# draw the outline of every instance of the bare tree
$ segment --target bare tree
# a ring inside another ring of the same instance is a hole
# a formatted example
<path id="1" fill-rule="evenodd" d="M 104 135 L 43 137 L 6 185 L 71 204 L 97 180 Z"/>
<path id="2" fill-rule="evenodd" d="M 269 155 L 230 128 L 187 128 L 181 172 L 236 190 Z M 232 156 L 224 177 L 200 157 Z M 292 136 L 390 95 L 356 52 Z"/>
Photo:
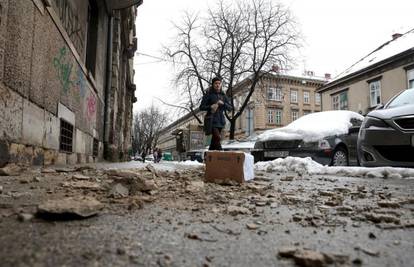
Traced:
<path id="1" fill-rule="evenodd" d="M 225 114 L 230 123 L 230 139 L 234 139 L 235 125 L 237 119 L 243 113 L 262 76 L 271 70 L 274 65 L 281 69 L 286 69 L 293 63 L 289 55 L 291 51 L 299 46 L 300 35 L 296 29 L 296 25 L 289 11 L 280 4 L 276 4 L 270 0 L 246 0 L 229 3 L 219 0 L 215 9 L 209 9 L 207 14 L 203 19 L 198 15 L 193 15 L 187 12 L 184 16 L 181 24 L 176 26 L 178 33 L 172 49 L 166 49 L 166 53 L 176 62 L 177 74 L 174 82 L 180 90 L 181 101 L 180 106 L 193 114 L 201 124 L 201 120 L 195 112 L 203 95 L 207 94 L 212 76 L 221 76 L 223 80 L 223 88 L 234 105 L 235 86 L 244 79 L 249 80 L 240 108 Z"/>
<path id="2" fill-rule="evenodd" d="M 151 148 L 157 146 L 160 130 L 165 127 L 168 121 L 167 115 L 157 108 L 152 106 L 144 110 L 134 114 L 133 133 L 133 148 L 135 153 L 137 152 L 141 154 L 143 150 L 147 153 L 144 154 L 147 154 Z"/>

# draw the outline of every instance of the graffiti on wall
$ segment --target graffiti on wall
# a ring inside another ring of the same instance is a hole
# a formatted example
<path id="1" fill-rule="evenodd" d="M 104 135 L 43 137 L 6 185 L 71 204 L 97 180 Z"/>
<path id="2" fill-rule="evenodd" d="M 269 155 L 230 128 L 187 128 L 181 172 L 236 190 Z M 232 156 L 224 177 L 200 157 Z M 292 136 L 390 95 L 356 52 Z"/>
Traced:
<path id="1" fill-rule="evenodd" d="M 96 99 L 94 95 L 92 94 L 91 94 L 87 97 L 86 106 L 87 114 L 87 118 L 90 120 L 94 118 L 96 113 Z"/>
<path id="2" fill-rule="evenodd" d="M 78 104 L 83 105 L 84 115 L 89 122 L 93 122 L 96 114 L 97 106 L 97 101 L 95 96 L 91 91 L 87 97 L 87 82 L 82 68 L 78 65 L 77 73 L 72 74 L 73 65 L 67 57 L 68 55 L 66 47 L 62 47 L 59 51 L 58 55 L 53 59 L 53 66 L 55 67 L 59 81 L 62 86 L 64 94 L 68 94 L 71 90 Z"/>
<path id="3" fill-rule="evenodd" d="M 73 65 L 72 64 L 67 62 L 66 57 L 67 50 L 66 47 L 62 47 L 59 51 L 59 55 L 53 59 L 53 64 L 57 72 L 59 80 L 62 86 L 65 93 L 67 93 L 71 86 L 73 86 L 73 83 L 70 78 L 72 70 Z"/>

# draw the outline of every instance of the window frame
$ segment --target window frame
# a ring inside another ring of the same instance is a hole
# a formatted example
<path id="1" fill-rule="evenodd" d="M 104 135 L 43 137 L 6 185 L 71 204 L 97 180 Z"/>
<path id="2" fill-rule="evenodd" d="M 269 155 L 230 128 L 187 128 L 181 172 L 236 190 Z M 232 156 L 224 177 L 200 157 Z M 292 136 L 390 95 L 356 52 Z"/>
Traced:
<path id="1" fill-rule="evenodd" d="M 335 110 L 348 110 L 349 106 L 348 95 L 348 89 L 344 89 L 346 90 L 342 90 L 333 94 L 331 94 L 332 105 L 332 109 Z M 342 99 L 340 99 L 344 96 L 346 97 L 346 101 L 342 101 Z"/>
<path id="2" fill-rule="evenodd" d="M 315 93 L 315 105 L 316 105 L 320 106 L 321 104 L 321 94 L 316 92 Z"/>
<path id="3" fill-rule="evenodd" d="M 310 92 L 308 91 L 303 91 L 303 103 L 306 104 L 310 104 Z M 305 97 L 306 96 L 308 97 Z"/>
<path id="4" fill-rule="evenodd" d="M 298 90 L 296 89 L 291 89 L 290 92 L 290 103 L 298 103 Z"/>
<path id="5" fill-rule="evenodd" d="M 291 112 L 291 120 L 292 122 L 298 119 L 299 117 L 299 110 L 295 109 L 292 109 Z M 297 115 L 294 115 L 295 114 Z"/>
<path id="6" fill-rule="evenodd" d="M 407 80 L 407 88 L 414 88 L 414 68 L 410 69 L 408 69 L 406 70 Z M 411 87 L 410 85 L 411 82 Z"/>
<path id="7" fill-rule="evenodd" d="M 376 79 L 369 82 L 369 88 L 370 106 L 372 108 L 377 106 L 382 103 L 381 88 L 381 81 L 380 79 Z M 373 89 L 374 91 L 374 97 L 373 94 Z M 378 86 L 375 86 L 376 85 Z"/>

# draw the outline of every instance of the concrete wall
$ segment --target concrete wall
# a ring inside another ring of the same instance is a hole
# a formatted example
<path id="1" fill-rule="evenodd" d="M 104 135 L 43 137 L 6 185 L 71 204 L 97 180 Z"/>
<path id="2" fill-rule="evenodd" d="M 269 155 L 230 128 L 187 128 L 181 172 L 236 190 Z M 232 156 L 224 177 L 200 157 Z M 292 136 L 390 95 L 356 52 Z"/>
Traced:
<path id="1" fill-rule="evenodd" d="M 69 1 L 71 12 L 66 14 L 64 20 L 55 0 L 51 7 L 45 6 L 43 2 L 38 0 L 17 1 L 13 0 L 0 0 L 0 155 L 0 167 L 8 162 L 16 161 L 27 164 L 81 163 L 102 158 L 103 154 L 105 89 L 107 78 L 107 41 L 109 30 L 108 17 L 103 0 L 98 0 L 99 17 L 97 41 L 95 73 L 91 73 L 85 66 L 87 35 L 87 19 L 88 1 Z M 63 153 L 59 151 L 60 118 L 64 118 L 74 126 L 73 144 L 73 153 Z M 132 110 L 133 91 L 126 93 L 126 72 L 131 73 L 130 69 L 122 65 L 122 60 L 119 67 L 113 70 L 122 80 L 118 105 Z M 131 18 L 120 17 L 117 54 L 122 58 L 123 53 L 122 49 L 128 45 L 122 42 L 121 31 L 130 36 L 131 29 L 122 29 L 122 21 Z M 128 133 L 125 137 L 130 138 L 129 131 L 126 127 L 132 123 L 132 117 L 127 111 L 119 119 L 131 121 L 121 123 L 119 132 Z M 99 139 L 99 154 L 97 158 L 93 157 L 93 138 Z M 123 144 L 123 149 L 129 145 L 123 136 L 117 141 Z M 135 8 L 130 8 L 128 15 L 135 15 Z M 128 61 L 124 65 L 132 66 Z M 133 84 L 130 76 L 129 84 Z"/>

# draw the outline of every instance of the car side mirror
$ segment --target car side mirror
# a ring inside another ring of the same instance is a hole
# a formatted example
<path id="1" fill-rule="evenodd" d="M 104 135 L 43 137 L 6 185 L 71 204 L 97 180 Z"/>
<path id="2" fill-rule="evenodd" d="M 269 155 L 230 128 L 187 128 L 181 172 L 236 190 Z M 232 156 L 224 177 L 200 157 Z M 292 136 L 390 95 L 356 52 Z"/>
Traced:
<path id="1" fill-rule="evenodd" d="M 384 108 L 384 104 L 381 103 L 377 105 L 374 110 L 376 110 L 383 109 Z"/>

